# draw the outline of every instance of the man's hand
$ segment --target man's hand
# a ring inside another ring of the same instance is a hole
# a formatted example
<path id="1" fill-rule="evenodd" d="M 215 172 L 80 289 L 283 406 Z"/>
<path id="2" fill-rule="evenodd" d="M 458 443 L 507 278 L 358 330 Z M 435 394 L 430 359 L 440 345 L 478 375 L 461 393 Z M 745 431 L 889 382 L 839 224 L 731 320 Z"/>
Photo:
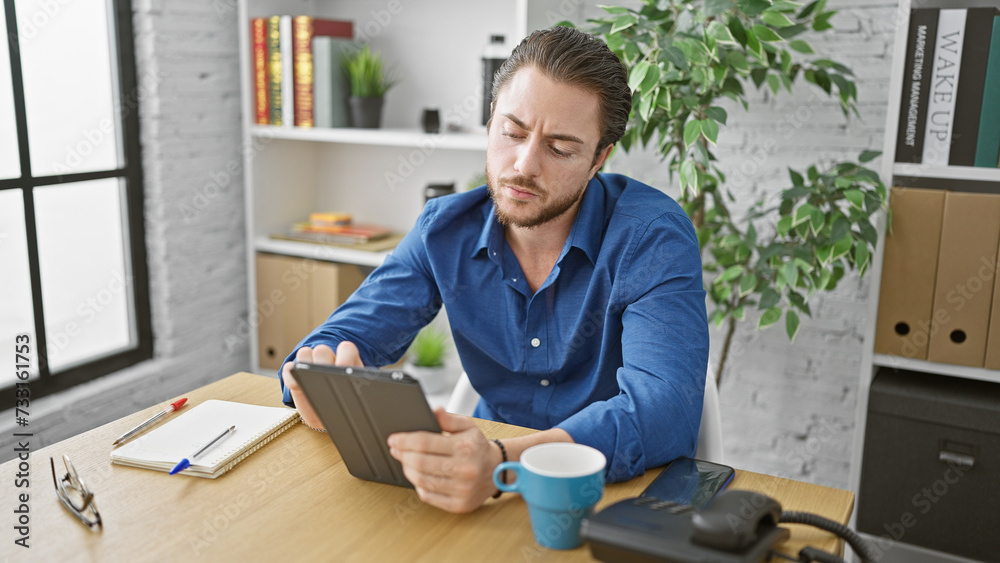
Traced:
<path id="1" fill-rule="evenodd" d="M 319 345 L 314 348 L 304 347 L 299 349 L 296 354 L 296 360 L 316 364 L 363 367 L 357 347 L 351 342 L 344 341 L 338 345 L 336 353 L 327 345 Z M 309 403 L 297 382 L 291 374 L 292 362 L 286 362 L 283 366 L 281 375 L 283 383 L 289 390 L 297 410 L 306 424 L 313 428 L 324 429 L 322 422 Z"/>
<path id="2" fill-rule="evenodd" d="M 472 420 L 466 417 L 449 414 L 439 407 L 434 411 L 439 425 L 445 434 L 422 432 L 395 433 L 388 438 L 391 455 L 401 462 L 406 477 L 415 487 L 420 499 L 425 502 L 451 512 L 462 513 L 474 510 L 495 493 L 496 489 L 492 479 L 493 470 L 502 460 L 499 448 L 485 437 Z"/>

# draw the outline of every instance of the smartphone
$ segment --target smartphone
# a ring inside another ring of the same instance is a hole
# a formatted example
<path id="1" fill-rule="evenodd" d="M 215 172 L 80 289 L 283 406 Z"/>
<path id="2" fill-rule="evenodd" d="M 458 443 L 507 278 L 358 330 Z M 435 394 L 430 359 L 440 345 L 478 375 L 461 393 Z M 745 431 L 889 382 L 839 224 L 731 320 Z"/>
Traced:
<path id="1" fill-rule="evenodd" d="M 735 472 L 731 467 L 711 462 L 685 457 L 676 459 L 666 466 L 659 476 L 641 493 L 640 497 L 651 497 L 697 507 L 702 507 L 719 492 L 725 489 L 733 479 Z"/>

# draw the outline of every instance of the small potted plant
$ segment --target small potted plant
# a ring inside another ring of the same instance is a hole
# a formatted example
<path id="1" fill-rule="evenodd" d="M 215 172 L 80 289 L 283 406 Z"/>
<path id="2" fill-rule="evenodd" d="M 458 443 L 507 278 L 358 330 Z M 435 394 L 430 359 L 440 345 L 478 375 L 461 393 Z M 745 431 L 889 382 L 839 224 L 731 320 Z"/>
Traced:
<path id="1" fill-rule="evenodd" d="M 346 53 L 342 58 L 342 65 L 350 86 L 351 95 L 349 101 L 353 127 L 376 128 L 380 126 L 384 95 L 397 82 L 385 70 L 381 55 L 373 51 L 368 44 L 362 48 Z"/>
<path id="2" fill-rule="evenodd" d="M 449 349 L 448 334 L 432 326 L 427 326 L 420 331 L 412 343 L 407 353 L 407 359 L 404 370 L 420 382 L 424 393 L 434 394 L 442 392 L 446 389 L 449 382 L 448 374 L 444 364 L 445 357 Z"/>

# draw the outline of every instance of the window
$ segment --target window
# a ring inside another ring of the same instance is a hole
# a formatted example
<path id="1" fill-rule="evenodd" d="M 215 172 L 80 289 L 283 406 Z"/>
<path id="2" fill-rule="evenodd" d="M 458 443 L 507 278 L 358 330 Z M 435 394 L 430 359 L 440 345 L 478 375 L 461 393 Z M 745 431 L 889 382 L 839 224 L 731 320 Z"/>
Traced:
<path id="1" fill-rule="evenodd" d="M 0 347 L 12 358 L 16 335 L 28 334 L 33 354 L 29 389 L 34 399 L 120 369 L 152 357 L 152 348 L 142 212 L 142 180 L 130 1 L 107 0 L 62 1 L 4 0 L 0 25 L 9 41 L 0 42 L 0 312 Z M 19 381 L 13 369 L 0 370 L 0 408 L 13 407 L 14 393 L 9 391 Z"/>

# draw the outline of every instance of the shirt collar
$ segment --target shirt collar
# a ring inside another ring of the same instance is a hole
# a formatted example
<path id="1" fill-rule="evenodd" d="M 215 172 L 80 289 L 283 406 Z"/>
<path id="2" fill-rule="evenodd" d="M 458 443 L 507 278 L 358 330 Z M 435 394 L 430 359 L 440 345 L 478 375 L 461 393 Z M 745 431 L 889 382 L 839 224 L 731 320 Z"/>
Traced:
<path id="1" fill-rule="evenodd" d="M 567 240 L 563 255 L 569 247 L 577 247 L 585 253 L 592 264 L 596 263 L 604 228 L 604 210 L 606 199 L 605 188 L 599 178 L 598 174 L 588 184 L 582 199 L 581 204 Z M 489 200 L 484 223 L 477 243 L 472 254 L 473 258 L 485 249 L 489 258 L 493 259 L 501 251 L 504 239 L 502 226 L 495 219 L 493 201 Z"/>

